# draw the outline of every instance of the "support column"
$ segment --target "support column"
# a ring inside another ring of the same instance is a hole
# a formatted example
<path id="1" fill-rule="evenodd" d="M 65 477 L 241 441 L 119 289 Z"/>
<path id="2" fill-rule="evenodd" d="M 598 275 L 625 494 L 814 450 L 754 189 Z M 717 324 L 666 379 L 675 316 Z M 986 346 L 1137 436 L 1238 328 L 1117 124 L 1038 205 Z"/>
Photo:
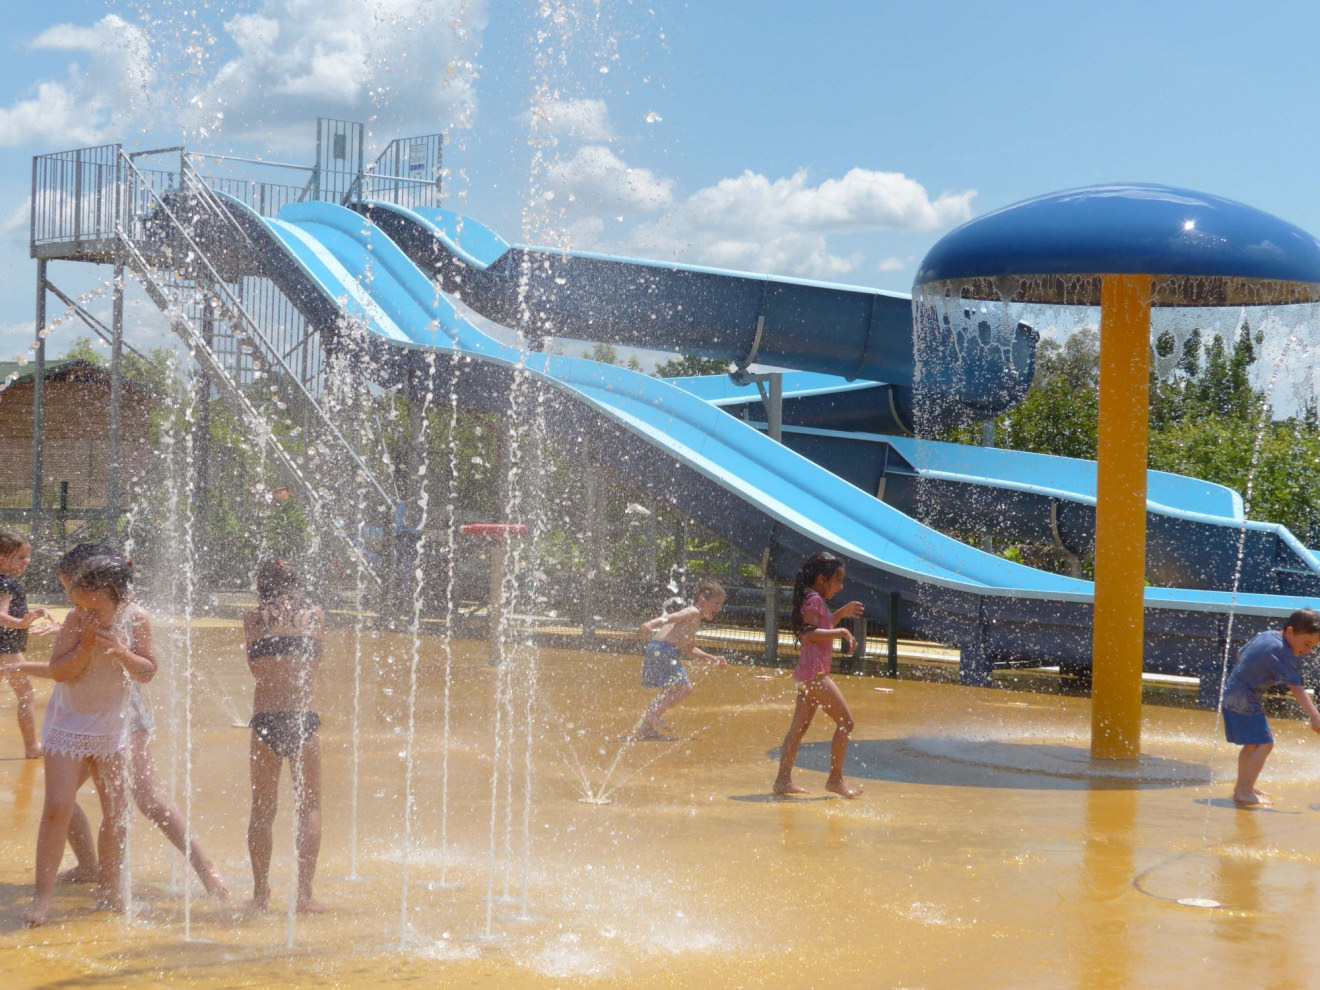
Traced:
<path id="1" fill-rule="evenodd" d="M 44 405 L 45 339 L 42 335 L 46 321 L 47 260 L 37 259 L 37 290 L 35 324 L 35 340 L 36 344 L 33 401 L 33 439 L 31 512 L 30 516 L 31 538 L 33 545 L 41 545 L 43 525 L 42 520 L 42 484 L 44 468 Z"/>
<path id="2" fill-rule="evenodd" d="M 588 456 L 590 442 L 589 437 L 584 443 L 582 475 L 584 490 L 583 506 L 584 518 L 585 555 L 581 605 L 582 641 L 585 648 L 592 648 L 595 643 L 595 613 L 597 602 L 596 588 L 600 567 L 599 472 Z"/>
<path id="3" fill-rule="evenodd" d="M 779 659 L 779 584 L 774 578 L 770 563 L 772 544 L 768 543 L 763 553 L 761 565 L 763 574 L 765 654 L 765 663 L 772 665 L 777 664 Z"/>
<path id="4" fill-rule="evenodd" d="M 209 487 L 211 472 L 210 417 L 210 402 L 212 387 L 212 380 L 208 370 L 208 362 L 202 361 L 197 364 L 195 403 L 196 412 L 194 432 L 193 495 L 196 519 L 203 519 L 208 515 Z M 214 318 L 209 298 L 202 308 L 201 331 L 204 344 L 208 349 L 213 350 L 214 334 Z"/>
<path id="5" fill-rule="evenodd" d="M 887 662 L 886 675 L 892 678 L 898 678 L 898 650 L 897 646 L 900 599 L 900 592 L 889 592 L 887 604 Z"/>
<path id="6" fill-rule="evenodd" d="M 1144 603 L 1151 276 L 1105 275 L 1101 288 L 1101 313 L 1095 579 L 1092 649 L 1092 757 L 1112 759 L 1136 759 L 1140 756 L 1141 686 L 1144 637 Z"/>
<path id="7" fill-rule="evenodd" d="M 125 268 L 121 263 L 114 266 L 112 305 L 110 378 L 109 451 L 107 467 L 107 481 L 106 504 L 111 531 L 117 534 L 118 509 L 121 485 L 122 403 L 123 398 L 122 379 L 123 351 L 124 281 Z"/>

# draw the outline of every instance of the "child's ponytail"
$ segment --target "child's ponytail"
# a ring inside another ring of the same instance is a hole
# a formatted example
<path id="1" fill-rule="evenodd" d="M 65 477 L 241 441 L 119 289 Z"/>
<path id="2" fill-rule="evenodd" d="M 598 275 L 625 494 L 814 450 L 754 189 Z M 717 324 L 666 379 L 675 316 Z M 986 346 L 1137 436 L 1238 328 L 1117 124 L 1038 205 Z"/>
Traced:
<path id="1" fill-rule="evenodd" d="M 812 590 L 818 577 L 829 577 L 845 565 L 843 561 L 833 553 L 826 551 L 820 551 L 810 556 L 796 574 L 790 601 L 790 627 L 800 642 L 801 633 L 808 629 L 801 613 L 802 605 L 808 592 Z"/>

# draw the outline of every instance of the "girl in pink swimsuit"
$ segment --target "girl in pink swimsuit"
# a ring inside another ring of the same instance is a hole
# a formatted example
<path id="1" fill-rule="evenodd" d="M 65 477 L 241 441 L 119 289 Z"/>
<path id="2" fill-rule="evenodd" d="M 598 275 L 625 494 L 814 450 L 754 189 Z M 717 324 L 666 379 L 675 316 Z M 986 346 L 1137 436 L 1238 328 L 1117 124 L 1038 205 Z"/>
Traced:
<path id="1" fill-rule="evenodd" d="M 800 659 L 794 673 L 797 684 L 796 704 L 792 722 L 782 745 L 779 771 L 773 787 L 775 795 L 807 794 L 807 790 L 794 784 L 791 776 L 798 749 L 817 709 L 822 708 L 837 724 L 831 744 L 829 774 L 824 788 L 845 798 L 856 798 L 863 789 L 849 787 L 843 782 L 842 770 L 854 721 L 844 698 L 830 676 L 833 641 L 841 638 L 847 650 L 855 649 L 856 641 L 850 631 L 838 625 L 840 619 L 863 614 L 863 604 L 854 600 L 831 612 L 825 603 L 842 589 L 845 572 L 843 561 L 831 553 L 822 551 L 809 557 L 796 576 L 791 599 L 791 626 L 801 645 Z"/>

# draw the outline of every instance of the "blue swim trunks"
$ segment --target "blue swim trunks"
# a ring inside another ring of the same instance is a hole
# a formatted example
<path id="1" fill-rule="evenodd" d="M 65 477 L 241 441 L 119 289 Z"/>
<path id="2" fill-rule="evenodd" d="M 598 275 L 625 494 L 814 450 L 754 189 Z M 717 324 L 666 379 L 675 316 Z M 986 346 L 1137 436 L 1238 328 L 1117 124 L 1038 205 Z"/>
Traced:
<path id="1" fill-rule="evenodd" d="M 1275 742 L 1264 713 L 1244 714 L 1227 709 L 1222 711 L 1226 738 L 1229 743 L 1240 745 L 1250 745 L 1269 744 Z"/>
<path id="2" fill-rule="evenodd" d="M 673 644 L 665 641 L 651 640 L 645 645 L 642 669 L 642 685 L 646 687 L 666 687 L 678 684 L 691 683 L 679 656 L 679 651 Z"/>

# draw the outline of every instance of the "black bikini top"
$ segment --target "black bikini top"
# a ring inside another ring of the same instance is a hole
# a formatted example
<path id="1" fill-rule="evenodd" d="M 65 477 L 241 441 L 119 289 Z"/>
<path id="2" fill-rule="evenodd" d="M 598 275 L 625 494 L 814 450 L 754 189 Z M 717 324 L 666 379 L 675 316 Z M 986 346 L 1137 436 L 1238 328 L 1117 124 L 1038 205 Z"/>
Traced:
<path id="1" fill-rule="evenodd" d="M 320 655 L 321 645 L 319 636 L 303 633 L 275 635 L 267 632 L 270 625 L 296 626 L 303 624 L 297 620 L 306 617 L 306 613 L 296 612 L 290 614 L 281 609 L 276 613 L 276 617 L 283 621 L 273 622 L 267 606 L 259 611 L 263 635 L 253 641 L 248 648 L 248 659 L 254 659 L 284 655 L 312 658 Z"/>
<path id="2" fill-rule="evenodd" d="M 299 635 L 266 635 L 254 640 L 248 649 L 248 659 L 253 659 L 283 655 L 303 655 L 311 658 L 319 655 L 321 647 L 320 640 L 314 636 L 301 634 Z"/>

